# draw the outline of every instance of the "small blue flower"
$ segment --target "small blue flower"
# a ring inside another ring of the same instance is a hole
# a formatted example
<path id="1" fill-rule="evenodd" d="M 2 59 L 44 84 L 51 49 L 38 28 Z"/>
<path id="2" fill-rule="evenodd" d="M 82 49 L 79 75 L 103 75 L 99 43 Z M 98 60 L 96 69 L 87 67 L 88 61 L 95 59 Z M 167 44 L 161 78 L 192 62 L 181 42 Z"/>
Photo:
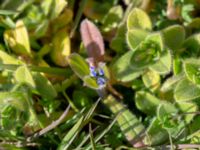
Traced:
<path id="1" fill-rule="evenodd" d="M 102 76 L 104 75 L 104 73 L 103 69 L 100 68 L 98 71 L 99 75 Z"/>
<path id="2" fill-rule="evenodd" d="M 106 79 L 104 75 L 104 70 L 102 68 L 98 67 L 97 68 L 93 66 L 90 66 L 89 70 L 90 68 L 90 76 L 95 78 L 97 83 L 99 86 L 99 88 L 101 88 L 105 87 L 106 83 Z"/>
<path id="3" fill-rule="evenodd" d="M 97 83 L 100 87 L 101 86 L 105 85 L 106 81 L 105 78 L 101 77 L 98 77 L 97 79 Z"/>
<path id="4" fill-rule="evenodd" d="M 91 66 L 90 67 L 90 76 L 95 77 L 97 77 L 97 73 L 95 69 L 95 67 Z"/>

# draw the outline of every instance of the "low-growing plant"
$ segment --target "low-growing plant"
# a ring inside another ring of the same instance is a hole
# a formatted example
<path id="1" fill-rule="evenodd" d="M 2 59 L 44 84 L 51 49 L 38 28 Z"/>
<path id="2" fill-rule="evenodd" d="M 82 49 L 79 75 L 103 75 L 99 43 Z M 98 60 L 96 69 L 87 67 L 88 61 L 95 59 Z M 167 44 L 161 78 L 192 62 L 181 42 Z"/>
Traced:
<path id="1" fill-rule="evenodd" d="M 46 0 L 42 1 L 32 0 L 27 1 L 19 0 L 7 0 L 0 3 L 0 125 L 0 149 L 54 149 L 63 150 L 68 149 L 85 150 L 118 149 L 194 149 L 200 147 L 199 140 L 200 136 L 199 131 L 200 67 L 199 57 L 200 53 L 199 16 L 199 0 L 170 0 L 166 1 L 144 0 L 100 0 L 83 0 L 79 1 L 61 0 Z"/>

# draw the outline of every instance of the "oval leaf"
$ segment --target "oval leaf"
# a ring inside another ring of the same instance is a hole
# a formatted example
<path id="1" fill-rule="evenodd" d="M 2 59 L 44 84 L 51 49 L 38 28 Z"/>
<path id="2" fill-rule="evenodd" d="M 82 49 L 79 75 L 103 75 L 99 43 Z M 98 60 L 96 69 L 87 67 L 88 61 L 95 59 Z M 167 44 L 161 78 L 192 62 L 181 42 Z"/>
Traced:
<path id="1" fill-rule="evenodd" d="M 175 89 L 174 94 L 175 100 L 180 101 L 188 101 L 193 100 L 200 97 L 200 88 L 198 87 L 194 84 L 185 78 L 186 79 L 181 80 L 177 85 Z"/>
<path id="2" fill-rule="evenodd" d="M 169 135 L 167 131 L 168 130 L 166 130 L 162 128 L 162 124 L 160 122 L 156 117 L 151 123 L 147 129 L 146 133 L 148 134 L 145 137 L 145 144 L 150 145 L 157 145 L 161 144 L 166 141 L 169 137 Z"/>
<path id="3" fill-rule="evenodd" d="M 28 33 L 23 21 L 19 20 L 20 21 L 17 21 L 15 29 L 9 30 L 7 30 L 4 34 L 5 41 L 6 41 L 13 51 L 17 53 L 17 54 L 30 55 L 31 55 L 31 53 L 29 41 Z"/>
<path id="4" fill-rule="evenodd" d="M 137 108 L 141 110 L 141 111 L 146 113 L 147 114 L 151 114 L 149 115 L 155 114 L 157 106 L 159 105 L 160 101 L 159 99 L 147 92 L 143 91 L 138 91 L 136 94 L 135 99 Z"/>
<path id="5" fill-rule="evenodd" d="M 99 86 L 98 85 L 95 79 L 89 76 L 86 76 L 83 78 L 84 84 L 90 88 L 94 89 L 98 89 Z"/>
<path id="6" fill-rule="evenodd" d="M 49 99 L 54 99 L 57 95 L 57 93 L 55 89 L 49 80 L 44 76 L 39 73 L 35 73 L 34 75 L 33 73 L 33 78 L 35 82 L 36 86 L 36 89 L 40 95 L 44 98 Z"/>
<path id="7" fill-rule="evenodd" d="M 112 71 L 116 78 L 121 81 L 123 82 L 127 82 L 133 80 L 141 75 L 142 71 L 137 71 L 131 68 L 130 65 L 130 60 L 134 52 L 132 51 L 130 51 L 126 53 L 118 59 L 112 67 Z"/>
<path id="8" fill-rule="evenodd" d="M 0 107 L 2 107 L 9 104 L 18 109 L 22 111 L 23 111 L 27 110 L 28 106 L 28 105 L 26 101 L 26 97 L 24 96 L 22 92 L 0 92 Z"/>
<path id="9" fill-rule="evenodd" d="M 158 106 L 157 111 L 157 118 L 162 122 L 164 122 L 166 117 L 168 117 L 170 114 L 170 116 L 175 114 L 179 111 L 178 110 L 173 104 L 167 102 L 163 102 Z"/>
<path id="10" fill-rule="evenodd" d="M 136 8 L 135 8 L 129 13 L 127 21 L 127 26 L 128 30 L 130 30 L 136 28 L 142 29 L 145 30 L 151 30 L 152 28 L 152 24 L 150 19 L 148 15 L 143 10 Z"/>
<path id="11" fill-rule="evenodd" d="M 167 47 L 173 50 L 180 48 L 185 38 L 185 31 L 183 27 L 179 25 L 175 25 L 171 26 L 167 28 L 162 31 L 163 35 L 163 38 L 165 43 Z"/>
<path id="12" fill-rule="evenodd" d="M 69 64 L 72 69 L 76 74 L 78 76 L 82 79 L 86 76 L 88 76 L 90 73 L 89 67 L 85 60 L 79 55 L 74 53 L 75 54 L 71 54 L 68 59 Z"/>
<path id="13" fill-rule="evenodd" d="M 19 83 L 23 84 L 24 83 L 29 85 L 33 87 L 35 87 L 35 83 L 32 77 L 31 73 L 27 67 L 25 66 L 21 66 L 19 67 L 18 67 L 14 74 L 15 80 Z"/>
<path id="14" fill-rule="evenodd" d="M 51 53 L 51 57 L 54 63 L 60 66 L 67 66 L 68 63 L 67 58 L 69 56 L 70 52 L 70 39 L 68 34 L 66 30 L 64 29 L 63 29 L 56 33 L 56 34 L 53 39 L 53 47 Z"/>
<path id="15" fill-rule="evenodd" d="M 172 62 L 171 58 L 172 60 L 171 54 L 169 50 L 165 50 L 161 55 L 159 60 L 154 64 L 150 66 L 150 70 L 151 69 L 155 71 L 160 74 L 166 74 L 170 72 L 171 70 L 171 66 Z"/>
<path id="16" fill-rule="evenodd" d="M 184 66 L 183 64 L 184 68 L 184 71 L 186 75 L 186 76 L 189 80 L 195 84 L 198 84 L 199 86 L 200 82 L 200 61 L 197 59 L 190 59 L 185 61 L 184 62 Z"/>
<path id="17" fill-rule="evenodd" d="M 132 49 L 130 50 L 134 50 L 140 43 L 140 42 L 144 40 L 148 34 L 148 32 L 140 29 L 135 29 L 137 28 L 129 30 L 128 29 L 127 35 L 126 37 L 128 46 Z"/>
<path id="18" fill-rule="evenodd" d="M 157 72 L 150 70 L 148 71 L 142 75 L 142 79 L 146 87 L 153 91 L 155 90 L 159 87 L 160 83 L 160 76 Z"/>
<path id="19" fill-rule="evenodd" d="M 198 111 L 198 106 L 194 103 L 182 102 L 178 102 L 178 105 L 182 113 L 190 113 L 191 111 L 191 114 L 188 114 L 184 116 L 186 123 L 190 123 L 193 119 L 195 115 L 195 113 L 192 113 Z"/>

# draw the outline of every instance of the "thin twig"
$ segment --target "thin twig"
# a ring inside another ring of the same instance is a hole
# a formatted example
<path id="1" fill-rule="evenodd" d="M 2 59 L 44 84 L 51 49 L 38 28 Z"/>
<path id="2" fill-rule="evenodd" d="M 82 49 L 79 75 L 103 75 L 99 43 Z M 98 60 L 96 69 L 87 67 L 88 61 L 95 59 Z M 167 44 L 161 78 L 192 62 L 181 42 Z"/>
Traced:
<path id="1" fill-rule="evenodd" d="M 196 148 L 200 148 L 200 144 L 177 144 L 179 145 L 174 145 L 175 149 L 183 149 Z M 169 148 L 170 150 L 171 146 L 172 145 L 168 145 L 163 147 L 164 148 Z"/>
<path id="2" fill-rule="evenodd" d="M 118 97 L 119 99 L 123 99 L 123 95 L 113 88 L 111 84 L 109 82 L 107 85 L 107 89 L 114 95 Z"/>
<path id="3" fill-rule="evenodd" d="M 43 129 L 36 133 L 32 136 L 27 139 L 27 140 L 30 139 L 36 138 L 43 135 L 44 134 L 48 132 L 56 127 L 61 123 L 68 113 L 70 109 L 70 104 L 65 110 L 61 116 L 55 121 L 54 121 L 49 125 Z"/>

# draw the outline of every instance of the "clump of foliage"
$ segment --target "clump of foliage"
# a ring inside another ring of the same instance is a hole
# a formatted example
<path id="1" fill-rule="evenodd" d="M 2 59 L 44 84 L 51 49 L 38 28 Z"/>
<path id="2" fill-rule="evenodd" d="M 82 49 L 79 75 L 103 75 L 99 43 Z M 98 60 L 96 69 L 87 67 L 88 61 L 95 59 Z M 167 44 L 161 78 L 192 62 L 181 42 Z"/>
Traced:
<path id="1" fill-rule="evenodd" d="M 51 0 L 40 1 L 36 0 L 6 0 L 0 3 L 0 125 L 0 149 L 18 149 L 22 150 L 31 149 L 56 149 L 60 150 L 71 149 L 101 149 L 191 149 L 200 147 L 200 126 L 199 108 L 200 90 L 200 62 L 199 58 L 200 52 L 200 20 L 199 16 L 200 10 L 200 0 L 170 0 L 166 1 L 144 0 Z"/>

